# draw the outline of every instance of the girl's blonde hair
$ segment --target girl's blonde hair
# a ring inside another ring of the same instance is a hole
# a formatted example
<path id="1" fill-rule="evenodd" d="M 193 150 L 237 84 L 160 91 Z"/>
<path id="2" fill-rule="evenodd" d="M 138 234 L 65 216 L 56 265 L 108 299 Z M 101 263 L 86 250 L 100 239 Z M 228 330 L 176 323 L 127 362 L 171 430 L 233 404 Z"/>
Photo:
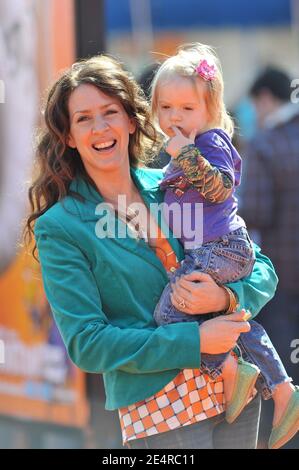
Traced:
<path id="1" fill-rule="evenodd" d="M 158 89 L 160 84 L 169 80 L 175 76 L 188 77 L 196 84 L 197 79 L 205 83 L 206 89 L 205 97 L 207 107 L 210 117 L 210 125 L 224 130 L 232 137 L 234 130 L 234 126 L 233 121 L 225 107 L 223 94 L 224 86 L 221 65 L 215 52 L 210 46 L 199 43 L 193 43 L 180 46 L 177 51 L 176 55 L 170 57 L 163 62 L 156 73 L 151 86 L 151 101 L 152 115 L 157 125 Z M 199 75 L 196 68 L 201 60 L 207 60 L 208 63 L 214 65 L 216 69 L 215 77 L 211 80 L 206 80 Z"/>

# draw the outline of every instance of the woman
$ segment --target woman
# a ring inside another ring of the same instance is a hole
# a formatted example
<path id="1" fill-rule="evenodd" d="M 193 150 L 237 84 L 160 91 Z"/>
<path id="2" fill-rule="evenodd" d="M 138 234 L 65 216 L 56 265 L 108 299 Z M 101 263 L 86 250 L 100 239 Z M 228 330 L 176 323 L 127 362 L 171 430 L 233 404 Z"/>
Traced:
<path id="1" fill-rule="evenodd" d="M 219 287 L 207 274 L 193 273 L 173 286 L 173 305 L 185 304 L 185 313 L 226 311 L 233 314 L 209 320 L 199 327 L 196 322 L 180 323 L 157 327 L 153 319 L 153 311 L 168 280 L 167 270 L 174 270 L 183 256 L 182 248 L 172 235 L 164 236 L 155 209 L 164 197 L 158 188 L 161 170 L 150 170 L 139 165 L 140 160 L 156 141 L 156 136 L 148 118 L 146 102 L 136 83 L 118 62 L 107 56 L 98 56 L 76 64 L 62 75 L 50 90 L 45 113 L 46 128 L 39 143 L 37 155 L 40 163 L 39 176 L 30 189 L 32 212 L 27 223 L 29 236 L 33 231 L 33 223 L 46 294 L 70 357 L 77 366 L 86 371 L 103 374 L 107 400 L 106 409 L 119 409 L 124 444 L 133 447 L 166 448 L 255 448 L 257 439 L 260 399 L 255 397 L 234 424 L 229 426 L 223 422 L 224 406 L 221 379 L 213 381 L 200 373 L 200 352 L 215 353 L 227 351 L 235 345 L 240 334 L 249 331 L 250 327 L 241 313 L 233 313 L 238 301 L 242 307 L 249 308 L 254 316 L 274 294 L 277 281 L 271 262 L 256 249 L 256 264 L 251 277 L 227 287 Z"/>

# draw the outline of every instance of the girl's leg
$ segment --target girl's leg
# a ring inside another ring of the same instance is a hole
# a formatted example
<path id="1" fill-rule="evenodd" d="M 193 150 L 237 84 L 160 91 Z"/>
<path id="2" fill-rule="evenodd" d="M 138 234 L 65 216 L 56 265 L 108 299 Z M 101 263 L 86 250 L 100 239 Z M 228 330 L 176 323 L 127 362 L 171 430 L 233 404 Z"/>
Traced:
<path id="1" fill-rule="evenodd" d="M 231 400 L 234 388 L 236 377 L 238 365 L 236 358 L 234 357 L 230 354 L 224 363 L 222 371 L 222 375 L 224 383 L 224 394 L 226 402 L 227 404 Z"/>
<path id="2" fill-rule="evenodd" d="M 238 367 L 238 363 L 235 357 L 229 352 L 226 353 L 213 355 L 214 354 L 201 354 L 201 371 L 207 375 L 214 380 L 221 375 L 224 383 L 224 392 L 226 403 L 228 403 L 231 399 L 233 391 Z"/>
<path id="3" fill-rule="evenodd" d="M 198 423 L 182 427 L 168 432 L 160 433 L 156 435 L 145 438 L 133 440 L 128 442 L 127 447 L 134 449 L 213 449 L 213 431 L 216 425 L 224 419 L 222 414 L 212 418 L 206 419 Z"/>
<path id="4" fill-rule="evenodd" d="M 289 401 L 293 393 L 294 389 L 293 385 L 290 383 L 292 379 L 288 375 L 283 365 L 279 356 L 266 332 L 262 326 L 254 321 L 251 321 L 251 332 L 241 334 L 238 343 L 244 359 L 257 365 L 261 371 L 260 377 L 257 382 L 257 388 L 262 391 L 263 397 L 266 399 L 273 398 L 275 406 L 273 425 L 275 425 L 284 412 Z"/>
<path id="5" fill-rule="evenodd" d="M 257 445 L 261 404 L 260 395 L 257 395 L 244 409 L 238 418 L 231 424 L 229 424 L 225 421 L 222 422 L 215 427 L 213 434 L 213 447 L 216 449 L 255 449 Z"/>

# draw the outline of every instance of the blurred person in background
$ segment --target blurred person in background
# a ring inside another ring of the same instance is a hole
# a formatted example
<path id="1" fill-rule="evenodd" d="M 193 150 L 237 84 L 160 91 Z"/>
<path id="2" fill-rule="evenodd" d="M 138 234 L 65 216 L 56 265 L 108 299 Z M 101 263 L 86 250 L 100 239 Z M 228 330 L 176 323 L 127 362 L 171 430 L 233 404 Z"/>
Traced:
<path id="1" fill-rule="evenodd" d="M 138 80 L 138 82 L 142 89 L 147 99 L 151 98 L 150 97 L 150 93 L 152 82 L 158 69 L 160 65 L 159 63 L 155 62 L 146 67 L 142 72 Z M 161 149 L 161 150 L 148 164 L 148 168 L 154 168 L 161 169 L 169 163 L 170 159 L 170 155 L 166 151 Z"/>
<path id="2" fill-rule="evenodd" d="M 157 62 L 154 62 L 143 69 L 139 77 L 138 82 L 142 89 L 147 99 L 151 98 L 150 97 L 151 84 L 156 73 L 161 64 Z"/>
<path id="3" fill-rule="evenodd" d="M 259 129 L 248 144 L 244 156 L 244 170 L 241 188 L 241 214 L 245 219 L 252 236 L 272 260 L 279 278 L 278 290 L 274 298 L 265 308 L 260 320 L 275 344 L 289 374 L 296 383 L 299 379 L 299 358 L 294 348 L 298 348 L 299 336 L 299 293 L 298 289 L 299 263 L 299 104 L 291 101 L 294 91 L 291 87 L 291 79 L 285 72 L 277 68 L 268 67 L 257 77 L 250 90 L 250 96 L 255 107 Z M 271 409 L 266 401 L 265 414 L 267 423 L 263 434 L 269 433 Z M 298 436 L 287 447 L 298 447 L 299 441 Z"/>

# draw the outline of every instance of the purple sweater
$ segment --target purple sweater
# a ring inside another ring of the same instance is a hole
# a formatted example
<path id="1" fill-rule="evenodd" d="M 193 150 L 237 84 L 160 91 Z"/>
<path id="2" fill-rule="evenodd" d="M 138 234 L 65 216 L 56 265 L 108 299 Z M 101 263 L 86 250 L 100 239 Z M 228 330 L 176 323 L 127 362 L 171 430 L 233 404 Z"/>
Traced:
<path id="1" fill-rule="evenodd" d="M 195 144 L 201 155 L 214 167 L 218 168 L 222 174 L 228 175 L 233 187 L 228 196 L 223 202 L 209 202 L 192 183 L 185 191 L 177 191 L 178 177 L 187 177 L 179 163 L 179 159 L 172 159 L 164 169 L 164 177 L 160 184 L 161 189 L 166 189 L 164 201 L 167 206 L 164 210 L 166 220 L 174 234 L 183 244 L 186 248 L 191 249 L 218 238 L 232 231 L 245 226 L 245 221 L 237 214 L 238 204 L 234 189 L 240 184 L 241 174 L 241 158 L 226 132 L 220 129 L 212 129 L 196 137 Z M 175 210 L 169 212 L 169 205 L 177 202 Z"/>

